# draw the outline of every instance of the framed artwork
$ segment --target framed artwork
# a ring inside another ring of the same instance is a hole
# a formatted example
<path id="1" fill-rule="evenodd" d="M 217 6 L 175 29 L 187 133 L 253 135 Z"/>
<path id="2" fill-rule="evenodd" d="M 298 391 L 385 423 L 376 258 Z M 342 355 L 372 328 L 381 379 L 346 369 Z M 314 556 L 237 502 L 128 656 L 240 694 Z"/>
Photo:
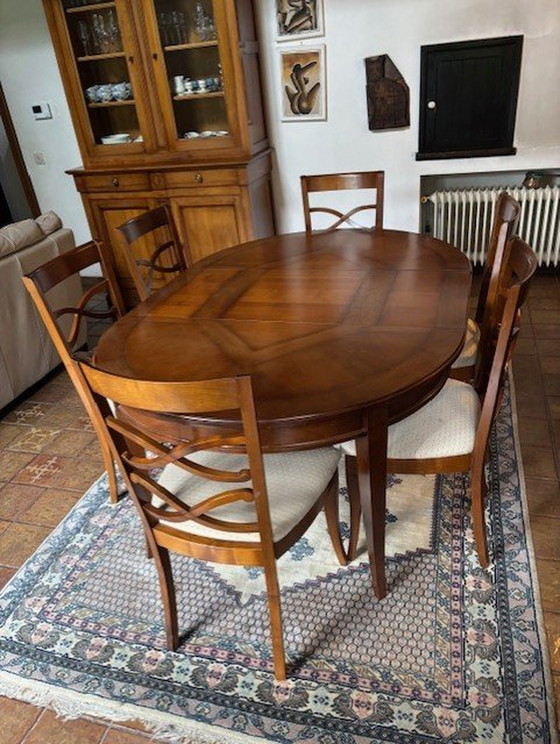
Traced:
<path id="1" fill-rule="evenodd" d="M 324 21 L 323 0 L 276 0 L 276 16 L 277 40 L 281 41 L 319 36 L 324 35 Z"/>
<path id="2" fill-rule="evenodd" d="M 281 115 L 282 121 L 293 121 L 326 120 L 326 84 L 325 45 L 320 45 L 316 47 L 302 46 L 295 48 L 284 48 L 280 50 L 281 66 L 281 84 L 282 108 Z"/>

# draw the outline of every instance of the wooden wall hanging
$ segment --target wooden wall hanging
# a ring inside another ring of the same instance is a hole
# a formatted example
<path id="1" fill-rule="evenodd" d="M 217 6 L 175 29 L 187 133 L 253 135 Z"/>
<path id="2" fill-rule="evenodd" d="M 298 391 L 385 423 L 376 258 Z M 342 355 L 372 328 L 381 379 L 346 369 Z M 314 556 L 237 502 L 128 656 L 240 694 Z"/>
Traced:
<path id="1" fill-rule="evenodd" d="M 366 84 L 369 130 L 375 130 L 405 127 L 410 125 L 409 101 L 409 88 L 401 74 L 388 55 L 384 54 L 365 59 L 366 75 Z"/>

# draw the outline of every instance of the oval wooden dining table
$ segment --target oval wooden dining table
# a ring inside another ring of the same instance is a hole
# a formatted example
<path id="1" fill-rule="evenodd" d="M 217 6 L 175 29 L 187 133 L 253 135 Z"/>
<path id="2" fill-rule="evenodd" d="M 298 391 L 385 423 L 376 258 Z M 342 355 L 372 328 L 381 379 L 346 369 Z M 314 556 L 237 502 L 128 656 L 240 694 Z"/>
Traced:
<path id="1" fill-rule="evenodd" d="M 439 392 L 463 343 L 471 278 L 470 262 L 459 250 L 441 241 L 419 234 L 379 229 L 373 231 L 346 229 L 336 231 L 279 235 L 230 248 L 197 263 L 113 325 L 101 338 L 93 361 L 104 370 L 132 378 L 150 380 L 195 380 L 244 374 L 251 374 L 263 447 L 264 451 L 284 451 L 325 446 L 356 438 L 359 483 L 374 593 L 381 599 L 385 594 L 385 511 L 387 426 L 412 412 Z M 171 439 L 235 429 L 239 422 L 226 411 L 207 418 L 169 416 L 123 411 L 119 414 L 152 427 Z"/>

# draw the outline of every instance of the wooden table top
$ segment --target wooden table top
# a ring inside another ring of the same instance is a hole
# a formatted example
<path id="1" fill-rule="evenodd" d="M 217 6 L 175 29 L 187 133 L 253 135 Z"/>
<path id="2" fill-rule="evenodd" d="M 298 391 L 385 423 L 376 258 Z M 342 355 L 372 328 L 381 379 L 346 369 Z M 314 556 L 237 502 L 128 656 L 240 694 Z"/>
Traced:
<path id="1" fill-rule="evenodd" d="M 327 233 L 279 235 L 228 249 L 204 259 L 113 325 L 102 337 L 95 353 L 95 363 L 108 371 L 139 379 L 164 380 L 193 380 L 241 374 L 251 374 L 259 420 L 273 422 L 327 417 L 389 401 L 389 418 L 394 421 L 407 413 L 412 399 L 424 394 L 427 380 L 442 380 L 462 347 L 472 272 L 467 258 L 457 249 L 430 237 L 398 231 L 339 230 Z"/>

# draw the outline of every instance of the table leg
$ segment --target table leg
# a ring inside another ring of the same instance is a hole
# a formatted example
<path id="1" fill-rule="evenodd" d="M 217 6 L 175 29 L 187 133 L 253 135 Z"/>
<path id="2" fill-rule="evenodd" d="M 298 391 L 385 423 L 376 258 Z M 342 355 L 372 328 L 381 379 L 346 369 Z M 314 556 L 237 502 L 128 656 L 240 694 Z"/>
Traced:
<path id="1" fill-rule="evenodd" d="M 368 410 L 364 415 L 364 427 L 368 435 L 356 438 L 357 467 L 360 497 L 366 535 L 371 574 L 374 592 L 377 598 L 382 599 L 386 594 L 385 559 L 385 524 L 386 502 L 387 444 L 388 419 L 386 406 Z"/>

